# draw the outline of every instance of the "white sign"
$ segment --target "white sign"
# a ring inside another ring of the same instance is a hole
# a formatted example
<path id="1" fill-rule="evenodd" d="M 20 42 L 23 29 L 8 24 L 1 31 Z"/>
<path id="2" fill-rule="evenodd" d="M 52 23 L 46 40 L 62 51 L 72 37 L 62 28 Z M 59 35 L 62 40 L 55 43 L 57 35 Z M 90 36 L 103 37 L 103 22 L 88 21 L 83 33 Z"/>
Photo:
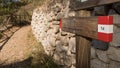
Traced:
<path id="1" fill-rule="evenodd" d="M 113 33 L 113 25 L 102 25 L 98 24 L 98 32 L 105 33 L 109 34 L 107 33 Z"/>

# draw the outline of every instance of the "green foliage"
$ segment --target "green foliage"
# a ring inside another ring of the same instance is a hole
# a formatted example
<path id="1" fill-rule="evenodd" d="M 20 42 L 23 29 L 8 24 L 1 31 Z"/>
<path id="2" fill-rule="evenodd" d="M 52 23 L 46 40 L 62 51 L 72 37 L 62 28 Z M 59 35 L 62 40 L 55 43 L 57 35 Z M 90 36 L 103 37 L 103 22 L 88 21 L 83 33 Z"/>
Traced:
<path id="1" fill-rule="evenodd" d="M 7 2 L 0 2 L 0 16 L 5 15 L 7 15 L 15 12 L 22 6 L 26 5 L 28 3 L 15 2 L 11 2 L 13 1 L 9 2 L 5 3 Z"/>
<path id="2" fill-rule="evenodd" d="M 25 0 L 29 3 L 33 3 L 35 7 L 36 6 L 40 6 L 44 4 L 44 2 L 48 1 L 46 0 Z"/>
<path id="3" fill-rule="evenodd" d="M 13 25 L 19 25 L 22 26 L 22 25 L 25 25 L 26 23 L 24 23 L 29 21 L 30 22 L 31 19 L 31 15 L 28 12 L 27 10 L 24 10 L 24 9 L 20 10 L 20 9 L 22 6 L 24 6 L 30 3 L 30 1 L 29 0 L 26 0 L 24 2 L 19 1 L 19 2 L 14 2 L 12 0 L 10 2 L 5 2 L 5 0 L 0 0 L 0 24 L 3 21 L 3 19 L 8 18 L 8 17 L 11 17 L 11 21 Z M 20 13 L 17 13 L 19 11 Z M 27 23 L 28 24 L 28 23 Z"/>

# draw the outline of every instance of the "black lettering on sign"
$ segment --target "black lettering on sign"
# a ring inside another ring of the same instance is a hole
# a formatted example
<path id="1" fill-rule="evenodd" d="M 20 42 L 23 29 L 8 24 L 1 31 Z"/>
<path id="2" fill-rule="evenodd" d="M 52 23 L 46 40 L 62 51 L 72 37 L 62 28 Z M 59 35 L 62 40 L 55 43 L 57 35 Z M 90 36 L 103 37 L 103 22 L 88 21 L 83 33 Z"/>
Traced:
<path id="1" fill-rule="evenodd" d="M 101 27 L 101 30 L 105 30 L 105 28 L 103 27 Z"/>

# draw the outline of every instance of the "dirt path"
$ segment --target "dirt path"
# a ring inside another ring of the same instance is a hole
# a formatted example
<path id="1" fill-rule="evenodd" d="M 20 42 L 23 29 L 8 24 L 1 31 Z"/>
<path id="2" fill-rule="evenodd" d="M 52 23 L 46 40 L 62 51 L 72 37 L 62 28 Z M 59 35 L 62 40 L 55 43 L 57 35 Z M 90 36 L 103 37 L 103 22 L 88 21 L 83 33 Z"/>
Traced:
<path id="1" fill-rule="evenodd" d="M 0 51 L 0 68 L 58 68 L 58 65 L 55 63 L 54 63 L 53 59 L 49 56 L 47 56 L 44 52 L 43 46 L 39 43 L 33 35 L 31 30 L 31 26 L 25 26 L 23 27 L 16 32 L 14 34 L 3 47 Z"/>
<path id="2" fill-rule="evenodd" d="M 14 34 L 4 46 L 0 52 L 0 65 L 7 64 L 9 64 L 22 61 L 26 59 L 25 54 L 29 49 L 31 46 L 28 46 L 27 42 L 28 34 L 31 28 L 30 26 L 26 26 L 24 27 L 23 27 L 15 33 Z"/>

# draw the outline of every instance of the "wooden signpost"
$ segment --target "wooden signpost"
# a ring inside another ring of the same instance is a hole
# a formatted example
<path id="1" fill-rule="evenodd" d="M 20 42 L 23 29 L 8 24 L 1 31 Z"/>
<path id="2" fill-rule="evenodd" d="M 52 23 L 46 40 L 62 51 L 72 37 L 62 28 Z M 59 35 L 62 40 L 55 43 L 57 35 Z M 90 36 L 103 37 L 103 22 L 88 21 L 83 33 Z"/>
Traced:
<path id="1" fill-rule="evenodd" d="M 75 17 L 67 18 L 63 18 L 61 22 L 61 26 L 63 31 L 70 32 L 76 34 L 80 36 L 82 36 L 94 39 L 100 40 L 106 42 L 111 42 L 112 41 L 113 27 L 113 16 L 100 16 L 96 17 Z"/>
<path id="2" fill-rule="evenodd" d="M 112 41 L 113 27 L 113 16 L 100 16 L 96 17 L 75 17 L 65 18 L 61 19 L 60 26 L 62 30 L 68 32 L 76 34 L 76 45 L 77 43 L 76 48 L 76 68 L 90 68 L 90 48 L 91 42 L 90 44 L 90 39 L 95 39 L 100 40 L 106 42 L 110 42 Z"/>
<path id="3" fill-rule="evenodd" d="M 90 55 L 91 49 L 90 44 L 91 46 L 91 40 L 94 39 L 99 40 L 105 42 L 110 42 L 112 41 L 113 31 L 113 21 L 115 25 L 116 23 L 117 25 L 117 21 L 118 23 L 120 19 L 117 18 L 120 17 L 120 16 L 98 16 L 82 17 L 82 14 L 80 17 L 76 17 L 62 18 L 60 22 L 60 28 L 64 31 L 76 34 L 76 68 L 90 68 Z M 73 11 L 87 9 L 92 8 L 96 6 L 98 6 L 110 4 L 120 2 L 120 0 L 80 0 L 81 2 L 76 1 L 75 4 L 70 6 L 71 10 L 75 10 Z M 84 16 L 87 14 L 83 14 Z"/>

